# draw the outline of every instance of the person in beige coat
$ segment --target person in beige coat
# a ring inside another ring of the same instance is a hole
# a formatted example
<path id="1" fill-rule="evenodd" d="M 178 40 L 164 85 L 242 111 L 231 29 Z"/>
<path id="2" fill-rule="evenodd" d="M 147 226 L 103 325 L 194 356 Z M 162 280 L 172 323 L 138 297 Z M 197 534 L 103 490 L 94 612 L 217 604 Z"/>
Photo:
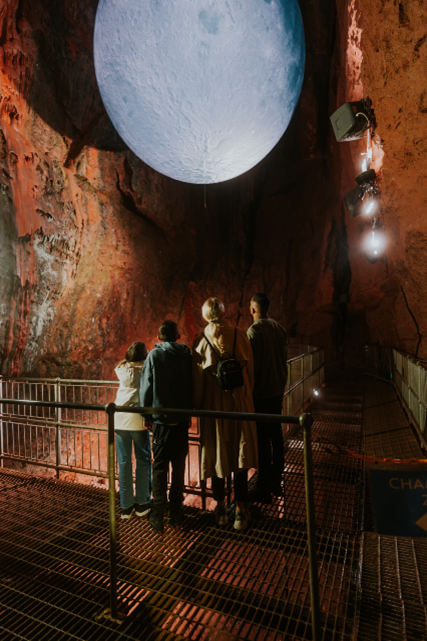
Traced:
<path id="1" fill-rule="evenodd" d="M 254 376 L 252 348 L 244 330 L 230 325 L 224 318 L 225 310 L 223 303 L 215 298 L 210 298 L 203 304 L 202 313 L 208 324 L 204 331 L 196 336 L 193 343 L 193 376 L 194 402 L 197 409 L 238 412 L 254 412 L 253 397 Z M 226 525 L 227 519 L 224 503 L 225 478 L 234 472 L 234 488 L 237 507 L 234 528 L 241 531 L 246 528 L 250 517 L 245 505 L 247 498 L 247 470 L 258 467 L 257 432 L 255 422 L 244 421 L 205 419 L 201 418 L 200 422 L 201 442 L 201 480 L 212 478 L 212 489 L 216 501 L 215 516 L 218 525 Z M 227 391 L 221 389 L 216 376 L 219 359 L 215 352 L 221 356 L 225 354 L 232 356 L 234 340 L 235 344 L 234 358 L 243 366 L 243 386 Z"/>

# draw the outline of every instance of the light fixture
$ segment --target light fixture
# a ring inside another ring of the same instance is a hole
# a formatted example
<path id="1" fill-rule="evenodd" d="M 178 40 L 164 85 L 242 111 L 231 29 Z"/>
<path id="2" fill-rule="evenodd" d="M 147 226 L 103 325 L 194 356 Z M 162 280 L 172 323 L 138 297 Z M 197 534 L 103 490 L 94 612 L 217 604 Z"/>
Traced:
<path id="1" fill-rule="evenodd" d="M 376 263 L 382 256 L 385 245 L 385 239 L 383 234 L 380 228 L 373 227 L 370 231 L 365 240 L 364 254 L 368 261 L 372 264 Z"/>
<path id="2" fill-rule="evenodd" d="M 316 388 L 315 390 L 314 388 L 313 393 L 315 396 L 319 396 L 319 392 Z"/>
<path id="3" fill-rule="evenodd" d="M 357 185 L 354 189 L 348 192 L 344 196 L 344 201 L 348 211 L 352 217 L 357 217 L 364 213 L 372 213 L 364 211 L 363 204 L 363 200 L 366 194 L 371 196 L 378 194 L 379 190 L 375 182 L 376 180 L 376 174 L 374 170 L 370 169 L 360 174 L 355 178 Z"/>
<path id="4" fill-rule="evenodd" d="M 374 134 L 377 125 L 375 115 L 372 106 L 372 101 L 368 97 L 359 101 L 349 102 L 342 105 L 338 110 L 334 112 L 330 118 L 337 142 L 350 141 L 362 138 L 365 132 L 368 128 L 372 128 Z"/>

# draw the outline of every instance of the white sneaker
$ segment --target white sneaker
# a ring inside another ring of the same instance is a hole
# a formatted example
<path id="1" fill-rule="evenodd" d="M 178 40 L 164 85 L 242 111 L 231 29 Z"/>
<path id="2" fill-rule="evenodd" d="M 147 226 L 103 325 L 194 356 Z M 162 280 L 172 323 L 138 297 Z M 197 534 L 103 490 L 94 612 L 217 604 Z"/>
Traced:
<path id="1" fill-rule="evenodd" d="M 141 517 L 147 515 L 151 511 L 151 507 L 150 503 L 146 503 L 142 504 L 135 503 L 134 506 L 136 516 Z"/>
<path id="2" fill-rule="evenodd" d="M 236 509 L 235 519 L 234 524 L 234 529 L 240 531 L 245 530 L 247 527 L 250 520 L 250 514 L 249 512 L 246 508 L 243 510 Z"/>
<path id="3" fill-rule="evenodd" d="M 222 527 L 227 525 L 228 521 L 227 515 L 226 512 L 224 505 L 217 505 L 214 510 L 215 519 L 218 526 Z"/>
<path id="4" fill-rule="evenodd" d="M 134 513 L 134 506 L 131 506 L 131 507 L 124 509 L 121 510 L 121 520 L 127 520 L 131 518 L 133 513 Z"/>

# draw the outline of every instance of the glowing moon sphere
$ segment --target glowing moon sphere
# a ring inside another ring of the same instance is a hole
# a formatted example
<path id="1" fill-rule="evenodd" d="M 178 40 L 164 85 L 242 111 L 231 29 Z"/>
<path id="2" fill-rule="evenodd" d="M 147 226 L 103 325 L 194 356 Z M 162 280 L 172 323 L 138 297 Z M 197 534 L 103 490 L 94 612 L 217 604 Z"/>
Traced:
<path id="1" fill-rule="evenodd" d="M 108 113 L 119 134 L 136 155 L 157 171 L 183 182 L 206 184 L 224 181 L 244 173 L 263 159 L 279 141 L 288 126 L 300 95 L 305 66 L 305 44 L 303 24 L 297 0 L 100 0 L 97 11 L 94 40 L 96 73 L 101 95 Z"/>

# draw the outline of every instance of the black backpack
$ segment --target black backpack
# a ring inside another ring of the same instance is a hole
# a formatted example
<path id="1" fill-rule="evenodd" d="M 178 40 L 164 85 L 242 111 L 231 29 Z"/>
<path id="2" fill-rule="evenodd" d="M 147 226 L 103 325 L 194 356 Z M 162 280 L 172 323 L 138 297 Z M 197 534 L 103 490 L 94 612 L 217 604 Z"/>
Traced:
<path id="1" fill-rule="evenodd" d="M 203 331 L 202 334 L 212 349 L 218 359 L 217 370 L 216 378 L 220 387 L 223 391 L 229 391 L 243 386 L 244 382 L 242 368 L 241 364 L 234 358 L 236 340 L 237 328 L 235 328 L 233 350 L 232 356 L 230 357 L 229 353 L 225 352 L 223 356 L 221 357 L 210 342 Z M 228 353 L 228 359 L 226 356 Z"/>

